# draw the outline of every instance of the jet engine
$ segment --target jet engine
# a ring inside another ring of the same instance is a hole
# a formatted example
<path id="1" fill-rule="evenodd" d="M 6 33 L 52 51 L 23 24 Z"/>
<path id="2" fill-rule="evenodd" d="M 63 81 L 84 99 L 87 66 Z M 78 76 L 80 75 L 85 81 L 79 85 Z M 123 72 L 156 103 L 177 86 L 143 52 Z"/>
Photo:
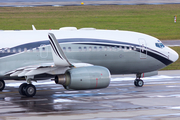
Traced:
<path id="1" fill-rule="evenodd" d="M 66 73 L 62 75 L 59 75 L 55 76 L 55 83 L 57 84 L 61 84 L 65 87 L 64 88 L 69 90 L 70 89 L 78 90 L 95 89 L 104 88 L 108 87 L 108 86 L 110 82 L 110 78 L 111 78 L 109 70 L 107 68 L 100 66 L 87 66 L 89 67 L 85 67 L 73 68 L 71 69 L 66 71 Z"/>

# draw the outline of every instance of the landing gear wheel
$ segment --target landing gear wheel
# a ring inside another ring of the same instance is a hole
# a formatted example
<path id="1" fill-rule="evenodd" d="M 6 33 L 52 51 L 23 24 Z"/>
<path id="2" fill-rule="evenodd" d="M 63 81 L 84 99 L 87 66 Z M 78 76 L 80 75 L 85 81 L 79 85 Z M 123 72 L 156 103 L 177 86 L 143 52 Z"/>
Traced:
<path id="1" fill-rule="evenodd" d="M 27 95 L 25 93 L 25 89 L 28 84 L 26 83 L 22 83 L 19 87 L 19 91 L 20 95 Z"/>
<path id="2" fill-rule="evenodd" d="M 138 79 L 134 80 L 134 84 L 137 88 L 138 84 L 137 86 L 137 80 Z"/>
<path id="3" fill-rule="evenodd" d="M 142 87 L 144 84 L 143 80 L 139 79 L 137 79 L 134 81 L 134 85 L 137 87 Z"/>
<path id="4" fill-rule="evenodd" d="M 24 90 L 26 96 L 29 97 L 33 97 L 36 93 L 36 87 L 34 85 L 30 84 L 28 84 Z"/>
<path id="5" fill-rule="evenodd" d="M 0 91 L 4 90 L 5 86 L 5 84 L 4 80 L 0 80 Z"/>

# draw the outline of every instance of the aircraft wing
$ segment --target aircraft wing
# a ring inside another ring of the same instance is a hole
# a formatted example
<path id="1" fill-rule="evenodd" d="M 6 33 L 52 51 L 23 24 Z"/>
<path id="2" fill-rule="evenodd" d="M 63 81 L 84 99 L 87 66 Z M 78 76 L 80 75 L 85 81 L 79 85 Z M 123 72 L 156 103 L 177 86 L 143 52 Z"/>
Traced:
<path id="1" fill-rule="evenodd" d="M 70 67 L 68 66 L 55 66 L 54 63 L 45 63 L 43 64 L 31 66 L 22 67 L 12 71 L 7 72 L 5 75 L 5 76 L 16 77 L 32 76 L 38 75 L 41 74 L 46 74 L 44 73 L 52 75 L 63 74 L 67 71 L 66 70 L 70 69 Z M 77 67 L 93 66 L 92 64 L 84 63 L 73 63 L 73 67 L 79 68 Z"/>
<path id="2" fill-rule="evenodd" d="M 10 71 L 5 74 L 6 76 L 15 77 L 22 77 L 33 76 L 41 74 L 49 74 L 51 75 L 64 74 L 67 70 L 72 68 L 73 67 L 78 67 L 93 66 L 92 64 L 86 63 L 70 63 L 60 46 L 54 34 L 50 33 L 48 35 L 52 51 L 53 59 L 53 63 L 44 63 L 36 65 L 27 66 L 16 69 L 17 70 Z"/>

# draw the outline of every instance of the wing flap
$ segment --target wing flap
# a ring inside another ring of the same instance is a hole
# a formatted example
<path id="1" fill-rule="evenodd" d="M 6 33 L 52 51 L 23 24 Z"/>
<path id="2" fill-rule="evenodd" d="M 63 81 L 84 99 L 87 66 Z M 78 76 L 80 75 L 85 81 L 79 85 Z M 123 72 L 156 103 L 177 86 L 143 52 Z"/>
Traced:
<path id="1" fill-rule="evenodd" d="M 17 77 L 18 75 L 19 74 L 23 71 L 17 71 L 9 75 L 12 77 Z"/>
<path id="2" fill-rule="evenodd" d="M 40 74 L 47 73 L 50 71 L 57 69 L 58 68 L 53 67 L 55 68 L 48 67 L 50 68 L 40 68 L 33 70 L 30 71 L 25 74 L 25 76 L 31 76 Z"/>
<path id="3" fill-rule="evenodd" d="M 26 75 L 25 74 L 29 72 L 31 70 L 23 70 L 22 72 L 18 74 L 18 77 L 22 77 Z"/>

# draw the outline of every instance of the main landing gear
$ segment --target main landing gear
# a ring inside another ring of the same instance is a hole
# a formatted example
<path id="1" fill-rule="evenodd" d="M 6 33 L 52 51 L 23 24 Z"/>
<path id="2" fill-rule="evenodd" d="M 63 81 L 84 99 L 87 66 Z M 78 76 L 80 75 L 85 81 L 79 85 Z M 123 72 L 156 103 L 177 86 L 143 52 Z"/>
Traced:
<path id="1" fill-rule="evenodd" d="M 4 90 L 5 86 L 5 84 L 4 80 L 0 80 L 0 91 Z"/>
<path id="2" fill-rule="evenodd" d="M 134 84 L 136 87 L 142 87 L 144 84 L 143 80 L 139 79 L 135 79 Z"/>
<path id="3" fill-rule="evenodd" d="M 136 77 L 135 82 L 134 80 L 134 85 L 137 87 L 142 87 L 144 84 L 143 80 L 139 79 L 141 78 L 141 74 L 137 74 Z"/>
<path id="4" fill-rule="evenodd" d="M 19 91 L 20 95 L 23 95 L 29 97 L 33 97 L 36 93 L 36 87 L 35 86 L 30 83 L 32 82 L 28 82 L 31 84 L 24 83 L 19 86 Z M 4 90 L 5 86 L 5 84 L 4 80 L 0 80 L 0 91 Z"/>
<path id="5" fill-rule="evenodd" d="M 36 93 L 36 87 L 33 85 L 32 84 L 22 83 L 19 87 L 19 91 L 20 95 L 23 95 L 29 97 L 33 97 Z"/>

